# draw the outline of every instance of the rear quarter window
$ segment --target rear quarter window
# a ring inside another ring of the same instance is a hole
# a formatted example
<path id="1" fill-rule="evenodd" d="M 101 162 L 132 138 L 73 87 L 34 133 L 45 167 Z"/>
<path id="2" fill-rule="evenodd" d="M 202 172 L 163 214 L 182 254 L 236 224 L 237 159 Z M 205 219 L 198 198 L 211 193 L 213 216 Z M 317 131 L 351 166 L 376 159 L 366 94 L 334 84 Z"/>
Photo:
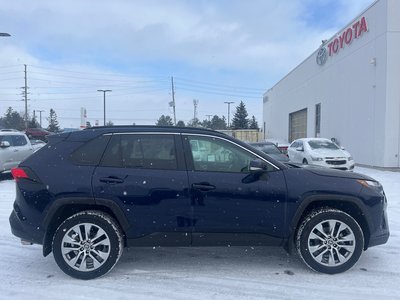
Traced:
<path id="1" fill-rule="evenodd" d="M 94 166 L 99 164 L 101 158 L 111 136 L 101 136 L 87 142 L 76 150 L 71 154 L 71 159 L 73 163 L 77 165 L 81 165 Z"/>
<path id="2" fill-rule="evenodd" d="M 12 147 L 13 144 L 12 139 L 10 135 L 0 135 L 0 142 L 6 141 L 9 142 Z"/>

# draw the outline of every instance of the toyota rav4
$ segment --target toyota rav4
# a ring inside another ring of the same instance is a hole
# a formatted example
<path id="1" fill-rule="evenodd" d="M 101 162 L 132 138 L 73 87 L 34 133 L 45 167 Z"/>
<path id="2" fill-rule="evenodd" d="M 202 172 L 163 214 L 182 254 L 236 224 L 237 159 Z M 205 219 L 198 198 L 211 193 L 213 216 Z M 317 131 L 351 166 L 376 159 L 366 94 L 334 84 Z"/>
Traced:
<path id="1" fill-rule="evenodd" d="M 332 274 L 346 271 L 356 263 L 363 251 L 370 247 L 384 243 L 390 238 L 386 211 L 387 201 L 381 185 L 375 180 L 364 175 L 308 166 L 304 167 L 282 164 L 260 151 L 224 134 L 209 130 L 189 128 L 142 126 L 113 126 L 96 128 L 50 136 L 48 144 L 29 157 L 12 171 L 16 184 L 16 198 L 10 220 L 12 232 L 25 243 L 42 244 L 44 257 L 53 252 L 56 263 L 67 274 L 75 278 L 90 279 L 104 275 L 114 267 L 126 246 L 193 246 L 256 245 L 283 246 L 290 252 L 297 252 L 305 263 L 315 271 Z"/>

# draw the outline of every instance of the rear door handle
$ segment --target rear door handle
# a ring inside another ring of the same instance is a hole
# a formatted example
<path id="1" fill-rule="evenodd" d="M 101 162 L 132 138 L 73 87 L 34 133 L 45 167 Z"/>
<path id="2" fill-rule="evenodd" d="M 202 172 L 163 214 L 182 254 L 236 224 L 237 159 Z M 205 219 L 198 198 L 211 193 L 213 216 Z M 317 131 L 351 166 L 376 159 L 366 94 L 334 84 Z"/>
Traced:
<path id="1" fill-rule="evenodd" d="M 216 186 L 212 185 L 208 183 L 194 183 L 193 185 L 192 183 L 192 188 L 195 189 L 202 191 L 210 191 L 216 189 Z"/>
<path id="2" fill-rule="evenodd" d="M 111 176 L 109 177 L 104 177 L 99 179 L 100 182 L 102 182 L 110 184 L 123 183 L 124 181 L 123 179 L 116 177 Z"/>

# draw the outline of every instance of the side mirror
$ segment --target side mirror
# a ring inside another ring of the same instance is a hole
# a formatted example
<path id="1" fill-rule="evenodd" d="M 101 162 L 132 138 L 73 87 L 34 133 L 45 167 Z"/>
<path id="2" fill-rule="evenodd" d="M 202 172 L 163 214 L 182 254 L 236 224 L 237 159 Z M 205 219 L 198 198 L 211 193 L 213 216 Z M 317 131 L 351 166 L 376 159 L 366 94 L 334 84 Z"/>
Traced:
<path id="1" fill-rule="evenodd" d="M 297 146 L 296 151 L 304 152 L 304 148 L 302 147 L 298 147 Z"/>
<path id="2" fill-rule="evenodd" d="M 250 161 L 249 168 L 249 170 L 254 172 L 255 171 L 263 171 L 267 169 L 266 163 L 259 159 L 257 159 L 255 160 Z"/>
<path id="3" fill-rule="evenodd" d="M 10 147 L 10 143 L 7 141 L 2 141 L 1 143 L 0 141 L 0 146 L 1 148 L 5 148 Z"/>
<path id="4" fill-rule="evenodd" d="M 248 184 L 251 183 L 255 182 L 264 178 L 264 179 L 268 178 L 268 174 L 269 173 L 265 172 L 268 168 L 267 164 L 263 161 L 259 159 L 254 160 L 250 161 L 249 167 L 250 173 L 242 179 L 242 183 Z"/>

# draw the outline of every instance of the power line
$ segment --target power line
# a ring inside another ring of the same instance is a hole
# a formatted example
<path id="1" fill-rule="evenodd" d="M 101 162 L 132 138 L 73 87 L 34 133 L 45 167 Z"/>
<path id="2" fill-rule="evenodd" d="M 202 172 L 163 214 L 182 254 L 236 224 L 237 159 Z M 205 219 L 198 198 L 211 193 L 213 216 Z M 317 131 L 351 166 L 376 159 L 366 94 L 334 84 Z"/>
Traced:
<path id="1" fill-rule="evenodd" d="M 131 77 L 131 75 L 127 75 L 115 73 L 104 73 L 98 72 L 100 73 L 90 72 L 74 71 L 70 70 L 55 68 L 42 67 L 40 66 L 30 65 L 30 67 L 31 67 L 48 70 L 52 70 L 64 72 L 82 74 L 90 74 L 104 76 L 108 76 L 113 75 L 111 76 L 126 77 Z M 147 76 L 146 74 L 146 77 L 155 78 L 161 78 L 167 80 L 169 80 L 168 76 Z"/>
<path id="2" fill-rule="evenodd" d="M 215 86 L 219 87 L 223 87 L 236 89 L 249 90 L 253 90 L 262 92 L 266 90 L 261 88 L 243 87 L 235 86 L 219 84 L 203 82 L 204 81 L 199 81 L 176 77 L 179 80 L 185 82 L 190 82 L 195 83 L 199 85 Z"/>
<path id="3" fill-rule="evenodd" d="M 259 97 L 247 95 L 241 94 L 229 93 L 211 92 L 203 90 L 192 89 L 184 88 L 179 88 L 182 90 L 195 92 L 203 94 L 208 94 L 226 96 L 238 98 L 261 99 L 261 94 Z"/>

